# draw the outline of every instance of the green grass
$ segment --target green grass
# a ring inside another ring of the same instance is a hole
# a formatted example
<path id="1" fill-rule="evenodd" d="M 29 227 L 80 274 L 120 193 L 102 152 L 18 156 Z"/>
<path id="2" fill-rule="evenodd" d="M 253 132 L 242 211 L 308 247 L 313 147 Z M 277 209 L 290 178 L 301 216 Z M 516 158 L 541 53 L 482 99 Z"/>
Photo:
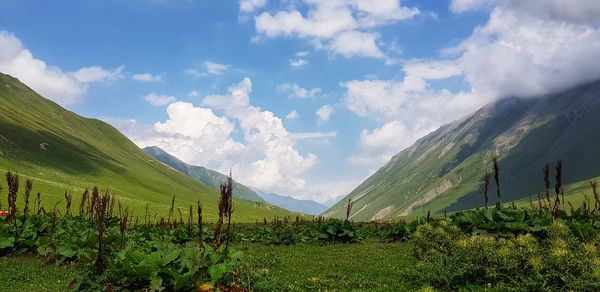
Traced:
<path id="1" fill-rule="evenodd" d="M 345 291 L 349 290 L 394 291 L 413 291 L 419 287 L 413 283 L 407 282 L 406 277 L 410 273 L 415 262 L 407 244 L 393 243 L 366 242 L 355 244 L 340 244 L 320 246 L 310 245 L 276 246 L 266 246 L 254 244 L 243 245 L 238 247 L 244 251 L 246 268 L 241 275 L 241 281 L 246 283 L 258 291 L 287 291 L 332 290 Z"/>
<path id="2" fill-rule="evenodd" d="M 241 284 L 249 284 L 254 291 L 295 291 L 318 290 L 358 291 L 362 290 L 375 291 L 413 291 L 421 287 L 406 278 L 412 271 L 415 261 L 410 252 L 409 245 L 401 243 L 366 242 L 354 244 L 339 244 L 322 246 L 310 245 L 276 246 L 267 246 L 256 244 L 247 244 L 235 246 L 245 253 L 240 279 Z M 26 256 L 0 258 L 0 291 L 64 291 L 69 281 L 77 275 L 77 268 L 69 265 L 56 266 L 46 264 L 39 258 Z"/>
<path id="3" fill-rule="evenodd" d="M 41 192 L 44 206 L 46 210 L 52 209 L 55 203 L 60 202 L 57 207 L 62 208 L 64 204 L 64 191 L 72 192 L 74 199 L 73 205 L 77 207 L 83 189 L 97 186 L 117 195 L 121 201 L 132 208 L 135 214 L 142 216 L 146 205 L 149 204 L 150 214 L 158 213 L 159 217 L 167 214 L 173 194 L 177 197 L 176 205 L 186 211 L 190 205 L 196 206 L 196 202 L 200 200 L 204 206 L 206 220 L 216 219 L 218 195 L 217 190 L 208 187 L 150 157 L 122 134 L 111 126 L 99 120 L 85 118 L 77 115 L 42 97 L 12 77 L 0 73 L 0 175 L 9 170 L 21 174 L 23 184 L 26 177 L 34 180 L 34 193 Z M 295 215 L 283 209 L 243 200 L 235 200 L 235 220 L 249 222 L 260 220 L 264 217 Z M 6 191 L 6 182 L 0 178 L 0 186 Z M 5 191 L 0 200 L 5 205 L 6 199 Z"/>
<path id="4" fill-rule="evenodd" d="M 56 266 L 51 264 L 44 263 L 41 259 L 31 256 L 19 256 L 15 257 L 0 257 L 0 291 L 65 291 L 69 282 L 77 275 L 78 270 L 75 266 L 67 265 Z"/>

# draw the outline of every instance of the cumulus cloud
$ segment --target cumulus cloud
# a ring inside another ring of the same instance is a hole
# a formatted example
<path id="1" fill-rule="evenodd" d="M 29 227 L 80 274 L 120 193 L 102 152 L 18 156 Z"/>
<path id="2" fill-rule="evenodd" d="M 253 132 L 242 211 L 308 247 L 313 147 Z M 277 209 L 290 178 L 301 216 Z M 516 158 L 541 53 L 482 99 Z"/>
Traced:
<path id="1" fill-rule="evenodd" d="M 329 105 L 324 105 L 320 107 L 315 113 L 318 118 L 318 123 L 321 124 L 326 122 L 330 120 L 332 113 L 333 115 L 334 110 L 333 106 Z"/>
<path id="2" fill-rule="evenodd" d="M 388 161 L 392 156 L 399 152 L 399 150 L 409 146 L 414 138 L 412 133 L 407 129 L 405 125 L 397 121 L 391 121 L 376 129 L 369 131 L 365 129 L 361 131 L 358 147 L 359 151 L 355 154 L 348 158 L 348 162 L 357 166 L 365 166 L 382 165 Z"/>
<path id="3" fill-rule="evenodd" d="M 25 48 L 21 41 L 14 35 L 5 31 L 0 31 L 0 71 L 18 78 L 23 82 L 42 95 L 62 104 L 67 105 L 78 102 L 86 92 L 89 84 L 99 82 L 114 81 L 123 77 L 122 72 L 123 66 L 110 70 L 98 66 L 86 67 L 80 69 L 74 72 L 65 72 L 61 69 L 57 67 L 47 65 L 43 60 L 38 59 L 33 56 L 32 52 Z"/>
<path id="4" fill-rule="evenodd" d="M 192 92 L 191 90 L 188 94 L 189 97 L 195 97 L 199 96 L 199 94 L 197 90 L 193 90 Z"/>
<path id="5" fill-rule="evenodd" d="M 163 76 L 150 74 L 151 73 L 139 73 L 141 74 L 136 74 L 132 75 L 132 79 L 137 81 L 148 82 L 162 82 L 163 80 Z"/>
<path id="6" fill-rule="evenodd" d="M 304 16 L 300 10 L 295 9 L 278 11 L 274 13 L 264 12 L 255 17 L 255 28 L 260 35 L 271 38 L 280 37 L 295 37 L 309 40 L 316 49 L 324 49 L 347 57 L 358 56 L 381 58 L 386 57 L 378 45 L 379 33 L 372 31 L 379 27 L 412 18 L 421 12 L 416 8 L 410 8 L 402 6 L 399 0 L 334 0 L 328 1 L 304 0 L 307 9 Z"/>
<path id="7" fill-rule="evenodd" d="M 458 66 L 464 71 L 465 78 L 475 92 L 496 97 L 540 95 L 569 87 L 584 82 L 600 78 L 600 59 L 593 57 L 600 55 L 600 27 L 595 25 L 600 17 L 600 1 L 554 1 L 510 1 L 496 7 L 491 13 L 486 25 L 475 30 L 473 35 L 448 52 L 456 54 Z"/>
<path id="8" fill-rule="evenodd" d="M 286 194 L 306 190 L 306 181 L 299 176 L 319 162 L 315 154 L 301 154 L 296 147 L 296 141 L 302 139 L 320 138 L 333 134 L 307 133 L 291 133 L 283 126 L 283 121 L 272 113 L 254 106 L 249 102 L 253 83 L 247 78 L 239 83 L 231 86 L 226 95 L 210 95 L 204 98 L 200 107 L 184 102 L 173 102 L 167 108 L 168 118 L 164 121 L 145 126 L 130 120 L 111 121 L 141 147 L 156 145 L 189 163 L 208 167 L 223 172 L 232 169 L 238 181 L 261 190 Z M 241 140 L 234 139 L 234 132 L 241 132 Z"/>
<path id="9" fill-rule="evenodd" d="M 450 8 L 457 13 L 485 7 L 491 5 L 489 19 L 485 24 L 474 29 L 471 35 L 456 46 L 444 50 L 442 58 L 431 60 L 410 60 L 403 63 L 404 78 L 396 80 L 382 80 L 372 79 L 348 81 L 340 84 L 346 91 L 344 102 L 347 108 L 362 117 L 370 117 L 384 124 L 373 131 L 363 130 L 357 153 L 348 160 L 355 163 L 384 160 L 379 153 L 387 153 L 388 159 L 423 135 L 445 123 L 455 120 L 494 100 L 511 96 L 526 97 L 546 94 L 600 78 L 600 60 L 594 56 L 600 56 L 600 1 L 533 0 L 529 1 L 464 1 L 454 0 Z M 432 86 L 432 81 L 453 78 L 464 81 L 464 86 L 452 92 L 440 86 Z M 369 145 L 362 140 L 389 137 L 388 145 L 393 145 L 395 151 L 370 151 L 377 145 Z M 395 144 L 397 137 L 406 142 Z M 397 135 L 382 135 L 396 131 Z"/>
<path id="10" fill-rule="evenodd" d="M 286 115 L 286 119 L 291 121 L 295 120 L 299 118 L 299 115 L 296 110 L 294 110 L 290 112 Z"/>
<path id="11" fill-rule="evenodd" d="M 162 106 L 170 104 L 176 101 L 176 97 L 172 96 L 164 95 L 160 95 L 153 92 L 152 92 L 145 96 L 144 95 L 144 99 L 151 104 L 155 106 Z"/>
<path id="12" fill-rule="evenodd" d="M 302 99 L 311 98 L 315 98 L 321 94 L 322 92 L 321 88 L 317 88 L 307 89 L 302 87 L 295 83 L 285 83 L 277 86 L 277 91 L 279 92 L 288 94 L 288 97 L 293 98 L 298 98 Z"/>
<path id="13" fill-rule="evenodd" d="M 241 0 L 239 1 L 240 11 L 245 12 L 252 12 L 257 9 L 262 7 L 266 5 L 266 0 Z"/>

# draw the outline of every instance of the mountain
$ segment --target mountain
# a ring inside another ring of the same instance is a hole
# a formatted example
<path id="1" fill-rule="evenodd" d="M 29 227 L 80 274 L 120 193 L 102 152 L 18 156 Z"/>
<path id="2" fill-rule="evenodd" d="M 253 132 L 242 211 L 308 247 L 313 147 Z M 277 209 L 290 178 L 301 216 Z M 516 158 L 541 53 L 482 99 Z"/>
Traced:
<path id="1" fill-rule="evenodd" d="M 299 200 L 291 197 L 268 193 L 256 192 L 240 183 L 234 182 L 234 196 L 248 200 L 259 202 L 266 202 L 293 212 L 299 212 L 304 214 L 317 215 L 326 210 L 326 206 L 311 200 Z M 171 167 L 193 178 L 212 188 L 218 189 L 220 184 L 226 180 L 226 176 L 216 171 L 208 169 L 204 167 L 190 165 L 169 154 L 162 149 L 156 146 L 152 146 L 142 149 L 149 155 Z"/>
<path id="2" fill-rule="evenodd" d="M 324 205 L 312 200 L 301 200 L 286 196 L 270 193 L 265 193 L 259 192 L 258 194 L 269 203 L 283 208 L 291 211 L 298 212 L 305 214 L 314 215 L 319 215 L 327 209 L 327 206 Z"/>
<path id="3" fill-rule="evenodd" d="M 600 80 L 553 94 L 532 98 L 507 98 L 485 106 L 467 118 L 441 127 L 400 152 L 341 201 L 325 212 L 325 216 L 344 217 L 348 198 L 355 200 L 351 214 L 353 220 L 370 220 L 425 213 L 429 210 L 433 212 L 448 211 L 483 206 L 482 176 L 485 169 L 492 171 L 491 161 L 494 156 L 499 156 L 501 189 L 504 202 L 531 197 L 544 190 L 542 171 L 545 164 L 563 160 L 563 185 L 573 184 L 591 179 L 600 175 L 600 156 L 598 150 L 600 137 Z M 492 181 L 490 192 L 490 204 L 495 203 L 495 188 Z"/>
<path id="4" fill-rule="evenodd" d="M 28 178 L 34 178 L 33 193 L 41 192 L 43 204 L 47 210 L 52 208 L 57 201 L 59 207 L 64 206 L 64 191 L 74 193 L 73 206 L 78 206 L 81 192 L 85 189 L 96 185 L 118 196 L 120 201 L 131 207 L 136 215 L 144 216 L 146 204 L 149 205 L 149 217 L 156 213 L 161 216 L 166 215 L 173 196 L 176 195 L 176 206 L 182 208 L 182 213 L 186 213 L 190 205 L 196 206 L 198 199 L 204 204 L 205 216 L 209 221 L 217 217 L 218 192 L 167 166 L 146 154 L 122 134 L 110 125 L 95 119 L 84 118 L 39 95 L 13 77 L 0 73 L 0 172 L 11 170 L 21 175 L 23 181 Z M 253 222 L 264 217 L 296 215 L 285 210 L 268 205 L 239 199 L 234 199 L 235 210 L 234 220 Z M 6 190 L 6 182 L 0 179 L 0 187 Z"/>
<path id="5" fill-rule="evenodd" d="M 219 189 L 220 184 L 226 181 L 227 177 L 219 172 L 205 168 L 205 167 L 190 165 L 169 154 L 162 149 L 156 146 L 151 146 L 143 149 L 143 151 L 156 159 L 173 168 L 214 189 Z M 234 181 L 234 197 L 242 198 L 243 199 L 258 202 L 265 202 L 265 200 L 254 191 L 243 185 Z"/>

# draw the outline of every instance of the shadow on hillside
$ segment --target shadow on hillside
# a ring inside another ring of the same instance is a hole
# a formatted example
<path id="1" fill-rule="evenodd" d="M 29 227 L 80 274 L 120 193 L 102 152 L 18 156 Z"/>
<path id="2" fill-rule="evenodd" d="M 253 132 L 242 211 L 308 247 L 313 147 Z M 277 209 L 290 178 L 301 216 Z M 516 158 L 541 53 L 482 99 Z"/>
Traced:
<path id="1" fill-rule="evenodd" d="M 600 133 L 595 126 L 600 124 L 600 117 L 597 113 L 600 108 L 600 102 L 588 102 L 586 110 L 580 111 L 567 111 L 563 112 L 547 124 L 535 129 L 518 144 L 509 155 L 500 160 L 502 201 L 507 202 L 530 197 L 537 200 L 537 193 L 544 192 L 543 168 L 546 163 L 550 164 L 553 178 L 554 166 L 557 160 L 563 159 L 563 185 L 569 184 L 589 179 L 600 175 L 600 157 L 597 146 L 600 142 Z M 483 203 L 483 191 L 481 186 L 477 191 L 467 194 L 446 209 L 450 212 L 468 208 L 481 207 Z M 490 204 L 496 203 L 495 187 L 491 187 Z M 551 184 L 554 186 L 554 179 Z"/>
<path id="2" fill-rule="evenodd" d="M 118 164 L 118 162 L 88 143 L 78 138 L 71 135 L 65 137 L 46 131 L 33 131 L 22 126 L 10 123 L 0 120 L 0 149 L 3 153 L 3 158 L 19 164 L 31 164 L 59 170 L 65 173 L 73 175 L 90 174 L 96 173 L 101 169 L 107 169 L 117 174 L 126 172 L 126 169 Z"/>

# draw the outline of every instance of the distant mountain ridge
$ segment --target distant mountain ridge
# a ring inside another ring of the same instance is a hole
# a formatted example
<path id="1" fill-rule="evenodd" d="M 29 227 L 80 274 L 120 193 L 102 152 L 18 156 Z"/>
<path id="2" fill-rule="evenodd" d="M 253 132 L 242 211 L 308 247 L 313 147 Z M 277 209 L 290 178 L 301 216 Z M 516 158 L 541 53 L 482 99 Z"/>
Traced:
<path id="1" fill-rule="evenodd" d="M 162 149 L 156 146 L 144 147 L 143 151 L 156 159 L 173 168 L 197 180 L 210 187 L 218 190 L 221 184 L 226 181 L 227 176 L 213 170 L 211 170 L 201 166 L 190 165 L 171 155 Z M 254 191 L 244 185 L 234 181 L 234 197 L 238 197 L 244 199 L 257 202 L 265 202 L 265 200 Z"/>
<path id="2" fill-rule="evenodd" d="M 255 191 L 244 185 L 234 181 L 234 196 L 257 202 L 266 202 L 293 212 L 299 212 L 304 214 L 317 215 L 326 210 L 326 206 L 311 200 L 301 200 L 286 196 Z M 226 176 L 216 171 L 200 166 L 196 166 L 190 165 L 171 155 L 162 149 L 156 146 L 151 146 L 142 149 L 148 154 L 167 165 L 213 188 L 218 189 L 220 184 L 226 180 Z"/>
<path id="3" fill-rule="evenodd" d="M 421 139 L 395 156 L 342 200 L 325 212 L 326 216 L 341 218 L 345 216 L 345 207 L 349 197 L 355 202 L 350 216 L 355 220 L 375 220 L 431 211 L 456 210 L 481 206 L 483 202 L 481 184 L 481 177 L 484 169 L 491 170 L 491 161 L 494 156 L 500 157 L 502 192 L 504 202 L 524 198 L 544 190 L 540 172 L 546 163 L 553 163 L 560 159 L 564 162 L 564 184 L 576 183 L 600 176 L 600 156 L 597 149 L 600 144 L 600 80 L 556 93 L 534 98 L 507 98 L 487 105 L 466 118 L 443 126 Z"/>
<path id="4" fill-rule="evenodd" d="M 311 215 L 319 215 L 327 209 L 327 206 L 312 200 L 303 200 L 297 199 L 287 196 L 280 195 L 271 193 L 256 192 L 269 203 L 283 208 L 291 211 L 298 212 Z"/>

